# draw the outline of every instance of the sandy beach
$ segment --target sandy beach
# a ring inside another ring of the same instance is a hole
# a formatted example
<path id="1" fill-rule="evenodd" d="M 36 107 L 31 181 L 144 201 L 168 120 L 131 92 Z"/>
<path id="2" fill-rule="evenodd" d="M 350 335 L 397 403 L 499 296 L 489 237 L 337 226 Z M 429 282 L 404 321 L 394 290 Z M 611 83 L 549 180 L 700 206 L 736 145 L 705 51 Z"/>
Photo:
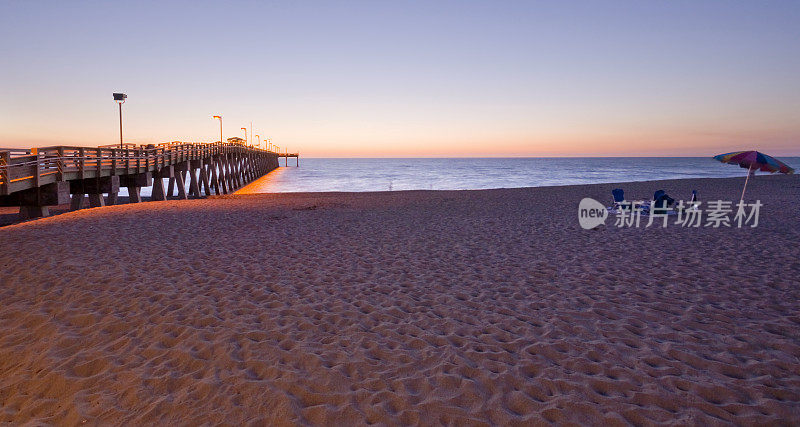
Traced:
<path id="1" fill-rule="evenodd" d="M 696 188 L 702 200 L 738 200 L 744 179 L 698 179 L 618 184 L 468 191 L 235 195 L 199 200 L 156 202 L 82 210 L 0 228 L 0 422 L 73 424 L 360 424 L 486 425 L 569 423 L 608 425 L 691 424 L 799 424 L 800 418 L 800 182 L 796 176 L 759 176 L 748 185 L 748 197 L 763 203 L 757 228 L 616 228 L 612 217 L 605 227 L 584 231 L 577 223 L 577 204 L 585 196 L 609 203 L 612 188 L 623 187 L 629 199 L 648 199 L 657 188 L 683 200 Z"/>

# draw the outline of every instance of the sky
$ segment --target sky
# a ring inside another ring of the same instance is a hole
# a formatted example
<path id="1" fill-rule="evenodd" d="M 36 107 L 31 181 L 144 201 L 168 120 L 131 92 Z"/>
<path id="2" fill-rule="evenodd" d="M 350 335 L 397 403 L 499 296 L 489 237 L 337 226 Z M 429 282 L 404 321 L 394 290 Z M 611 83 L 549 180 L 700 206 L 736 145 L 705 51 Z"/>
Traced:
<path id="1" fill-rule="evenodd" d="M 222 114 L 225 137 L 245 136 L 240 127 L 247 127 L 281 147 L 308 157 L 704 156 L 744 149 L 756 149 L 778 156 L 800 155 L 800 4 L 796 1 L 493 1 L 252 1 L 64 2 L 0 0 L 0 147 L 69 145 L 96 146 L 119 142 L 118 111 L 112 92 L 126 92 L 129 98 L 123 106 L 125 142 L 143 144 L 173 141 L 218 141 L 220 124 L 211 117 Z"/>

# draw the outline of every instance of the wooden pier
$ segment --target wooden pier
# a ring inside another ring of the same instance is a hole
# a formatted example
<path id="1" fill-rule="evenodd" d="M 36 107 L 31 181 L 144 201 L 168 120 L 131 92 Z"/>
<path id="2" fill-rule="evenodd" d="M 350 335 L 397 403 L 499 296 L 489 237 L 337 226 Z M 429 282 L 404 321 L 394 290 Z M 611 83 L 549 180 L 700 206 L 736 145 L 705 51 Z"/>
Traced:
<path id="1" fill-rule="evenodd" d="M 138 146 L 131 144 L 96 147 L 80 147 L 60 146 L 26 149 L 0 149 L 0 206 L 19 206 L 22 219 L 49 215 L 48 206 L 70 203 L 72 211 L 85 207 L 87 194 L 89 207 L 118 204 L 118 193 L 121 186 L 128 189 L 130 203 L 141 202 L 140 188 L 153 186 L 151 200 L 158 201 L 173 197 L 181 199 L 216 194 L 230 194 L 250 182 L 279 167 L 278 157 L 300 157 L 296 154 L 271 152 L 236 142 L 218 142 L 214 143 L 168 143 L 156 145 Z M 169 179 L 166 188 L 163 179 Z M 188 194 L 185 187 L 188 181 Z"/>
<path id="2" fill-rule="evenodd" d="M 284 157 L 285 159 L 285 166 L 288 167 L 289 165 L 289 159 L 290 157 L 294 157 L 296 161 L 295 167 L 299 167 L 299 153 L 291 153 L 285 152 L 287 153 L 278 153 L 278 157 Z"/>

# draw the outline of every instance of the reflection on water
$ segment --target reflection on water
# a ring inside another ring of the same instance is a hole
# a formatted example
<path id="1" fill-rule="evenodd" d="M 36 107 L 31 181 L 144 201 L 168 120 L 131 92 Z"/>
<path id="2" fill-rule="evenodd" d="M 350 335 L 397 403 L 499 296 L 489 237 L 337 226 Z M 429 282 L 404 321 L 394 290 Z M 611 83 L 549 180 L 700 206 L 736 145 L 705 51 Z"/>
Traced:
<path id="1" fill-rule="evenodd" d="M 285 185 L 288 178 L 296 168 L 288 167 L 279 167 L 268 174 L 247 185 L 236 192 L 236 194 L 253 194 L 260 193 L 283 192 L 288 192 L 274 189 L 283 183 Z"/>
<path id="2" fill-rule="evenodd" d="M 427 189 L 439 190 L 504 188 L 540 186 L 708 177 L 744 177 L 746 171 L 735 166 L 722 164 L 710 158 L 537 158 L 377 159 L 334 159 L 302 158 L 299 169 L 293 166 L 280 168 L 245 187 L 239 193 L 338 191 L 377 191 Z M 800 168 L 800 157 L 780 158 L 792 167 Z"/>

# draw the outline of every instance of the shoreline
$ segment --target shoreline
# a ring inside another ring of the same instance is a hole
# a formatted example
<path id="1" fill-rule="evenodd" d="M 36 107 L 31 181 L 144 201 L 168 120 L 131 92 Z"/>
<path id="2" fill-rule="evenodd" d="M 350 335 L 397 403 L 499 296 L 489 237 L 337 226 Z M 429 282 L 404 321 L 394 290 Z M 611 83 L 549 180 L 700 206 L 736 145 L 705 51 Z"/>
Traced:
<path id="1" fill-rule="evenodd" d="M 744 177 L 710 177 L 616 182 L 587 184 L 546 185 L 529 187 L 506 187 L 479 189 L 440 190 L 436 189 L 392 190 L 347 192 L 343 191 L 291 192 L 241 193 L 251 186 L 258 185 L 259 181 L 269 178 L 271 173 L 259 178 L 231 194 L 213 195 L 187 199 L 196 200 L 232 199 L 245 197 L 254 198 L 262 197 L 271 198 L 283 196 L 288 197 L 319 197 L 359 195 L 416 193 L 502 191 L 507 190 L 519 190 L 545 188 L 586 188 L 591 191 L 595 187 L 600 186 L 604 189 L 608 187 L 632 186 L 637 187 L 641 184 L 660 184 L 664 187 L 671 185 L 683 188 L 687 182 L 696 182 L 700 184 L 707 181 L 712 183 L 716 181 L 732 181 L 741 180 L 744 184 Z M 41 220 L 46 218 L 37 218 L 21 221 L 16 218 L 18 207 L 0 207 L 0 228 L 18 224 Z M 51 217 L 70 213 L 69 204 L 51 206 Z M 759 182 L 763 179 L 788 179 L 790 184 L 792 178 L 800 175 L 781 176 L 777 175 L 761 175 L 749 183 Z M 114 206 L 128 206 L 128 196 L 119 196 L 120 203 Z M 645 200 L 652 198 L 652 191 L 649 196 L 643 192 L 634 197 Z M 602 202 L 609 202 L 610 194 L 596 199 Z M 142 196 L 143 203 L 155 202 L 148 196 Z M 165 202 L 180 202 L 180 199 L 170 199 Z M 688 198 L 680 197 L 675 197 L 676 200 L 688 200 Z M 111 206 L 106 206 L 99 209 L 104 209 Z M 598 194 L 595 190 L 594 195 Z"/>
<path id="2" fill-rule="evenodd" d="M 11 251 L 0 252 L 3 274 L 0 347 L 0 422 L 245 423 L 308 423 L 313 424 L 414 423 L 497 424 L 550 422 L 592 424 L 800 423 L 800 281 L 799 180 L 794 176 L 760 176 L 748 184 L 748 197 L 764 203 L 757 228 L 619 228 L 609 219 L 605 227 L 584 231 L 577 223 L 577 205 L 586 196 L 610 205 L 612 188 L 623 188 L 628 198 L 649 198 L 662 187 L 675 199 L 685 199 L 697 188 L 701 200 L 737 200 L 745 178 L 716 178 L 485 190 L 423 190 L 350 193 L 278 193 L 121 205 L 77 211 L 0 228 L 0 238 Z"/>

